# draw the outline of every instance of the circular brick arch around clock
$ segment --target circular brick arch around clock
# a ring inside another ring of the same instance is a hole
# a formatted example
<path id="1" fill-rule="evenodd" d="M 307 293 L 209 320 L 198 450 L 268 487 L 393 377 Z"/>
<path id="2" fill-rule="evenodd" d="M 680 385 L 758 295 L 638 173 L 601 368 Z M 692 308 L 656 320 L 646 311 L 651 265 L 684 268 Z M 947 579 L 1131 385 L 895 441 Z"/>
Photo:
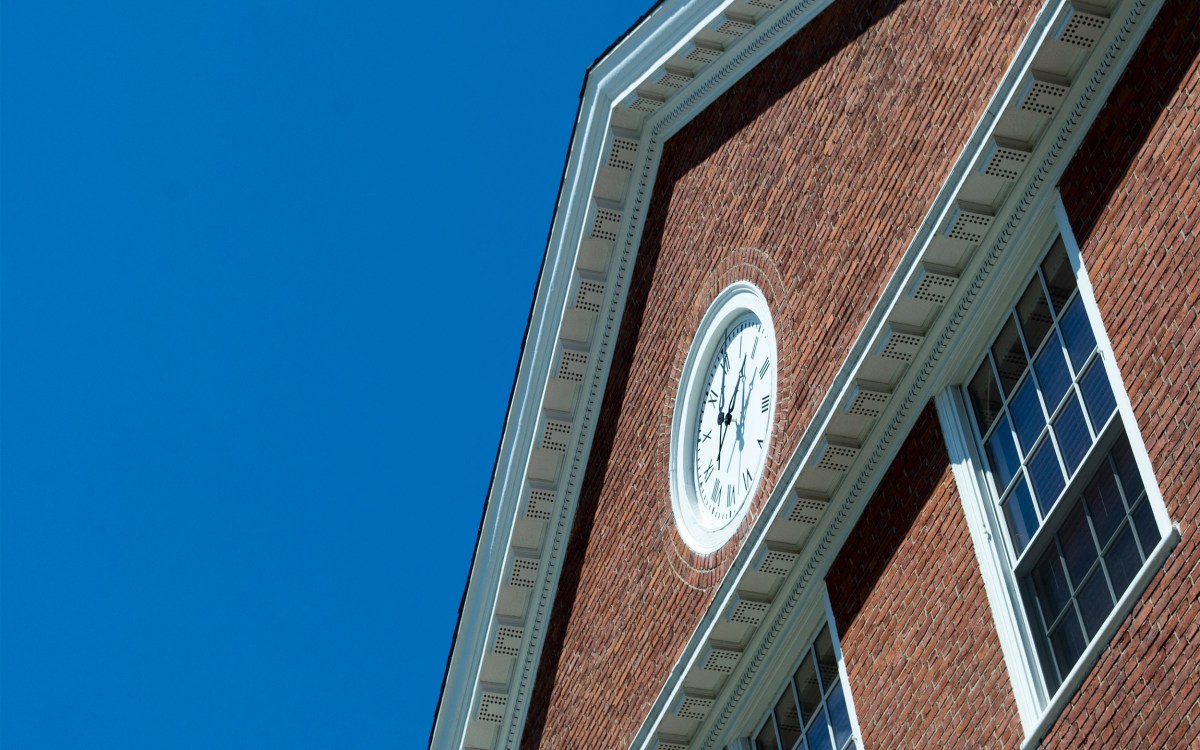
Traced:
<path id="1" fill-rule="evenodd" d="M 718 550 L 705 554 L 694 551 L 682 537 L 672 517 L 669 480 L 672 419 L 680 381 L 690 346 L 712 301 L 726 288 L 737 281 L 749 281 L 761 290 L 773 315 L 786 302 L 784 283 L 776 265 L 768 252 L 754 248 L 737 248 L 723 255 L 695 288 L 690 305 L 675 323 L 678 331 L 672 365 L 666 379 L 669 387 L 665 389 L 654 458 L 660 485 L 656 494 L 671 525 L 663 537 L 674 553 L 669 557 L 673 572 L 686 585 L 705 592 L 713 589 L 725 575 L 745 538 L 756 522 L 787 458 L 783 453 L 784 445 L 793 441 L 777 439 L 782 434 L 787 434 L 793 386 L 793 371 L 785 368 L 791 332 L 776 331 L 778 377 L 776 391 L 778 398 L 769 455 L 756 493 L 750 500 L 750 508 L 731 538 Z"/>

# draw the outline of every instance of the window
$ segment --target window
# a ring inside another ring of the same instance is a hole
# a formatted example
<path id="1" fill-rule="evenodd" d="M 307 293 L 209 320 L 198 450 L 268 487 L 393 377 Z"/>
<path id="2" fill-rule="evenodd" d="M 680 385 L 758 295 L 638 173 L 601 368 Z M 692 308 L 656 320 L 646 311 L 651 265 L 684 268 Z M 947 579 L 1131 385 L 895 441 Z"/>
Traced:
<path id="1" fill-rule="evenodd" d="M 1063 210 L 1059 202 L 1057 228 L 1028 273 L 1010 293 L 1013 301 L 1003 310 L 985 350 L 959 365 L 965 383 L 938 396 L 938 407 L 969 521 L 979 527 L 972 532 L 1029 741 L 1036 741 L 1060 711 L 1175 540 L 1129 405 Z"/>
<path id="2" fill-rule="evenodd" d="M 802 653 L 798 665 L 753 738 L 754 750 L 842 750 L 859 747 L 851 719 L 852 708 L 840 673 L 838 653 L 828 623 L 823 626 L 815 639 Z"/>
<path id="3" fill-rule="evenodd" d="M 1042 674 L 1051 693 L 1061 684 L 1161 538 L 1120 419 L 1116 417 L 1116 403 L 1062 238 L 1057 238 L 1007 318 L 967 388 L 976 433 L 984 447 L 985 463 L 1007 527 L 1012 561 L 1041 660 Z"/>

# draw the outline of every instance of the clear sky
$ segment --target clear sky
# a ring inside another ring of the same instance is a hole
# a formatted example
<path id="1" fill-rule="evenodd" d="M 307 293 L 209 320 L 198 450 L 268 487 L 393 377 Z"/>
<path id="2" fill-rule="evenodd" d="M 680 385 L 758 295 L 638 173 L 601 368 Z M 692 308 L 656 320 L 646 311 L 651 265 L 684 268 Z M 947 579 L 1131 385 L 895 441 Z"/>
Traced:
<path id="1" fill-rule="evenodd" d="M 17 748 L 406 748 L 426 745 L 586 67 L 651 5 L 650 0 L 580 3 L 224 2 L 6 2 L 0 14 L 0 747 Z"/>

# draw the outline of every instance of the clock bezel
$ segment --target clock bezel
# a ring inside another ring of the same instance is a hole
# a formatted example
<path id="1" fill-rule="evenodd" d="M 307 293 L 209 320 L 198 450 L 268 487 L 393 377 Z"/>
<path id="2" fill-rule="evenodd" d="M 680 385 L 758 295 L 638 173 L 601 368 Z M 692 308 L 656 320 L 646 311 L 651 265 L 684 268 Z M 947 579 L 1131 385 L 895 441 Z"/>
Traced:
<path id="1" fill-rule="evenodd" d="M 722 548 L 735 533 L 748 513 L 761 481 L 770 449 L 770 438 L 774 430 L 778 380 L 778 353 L 775 332 L 767 301 L 761 290 L 750 281 L 737 281 L 724 289 L 711 304 L 702 319 L 684 362 L 672 416 L 669 465 L 672 509 L 678 531 L 689 548 L 700 554 L 709 554 Z M 698 438 L 696 425 L 712 362 L 731 325 L 748 313 L 754 315 L 761 325 L 773 364 L 768 375 L 772 397 L 768 415 L 767 437 L 750 488 L 744 495 L 736 512 L 727 521 L 715 522 L 702 511 L 697 495 L 695 481 L 695 460 Z"/>

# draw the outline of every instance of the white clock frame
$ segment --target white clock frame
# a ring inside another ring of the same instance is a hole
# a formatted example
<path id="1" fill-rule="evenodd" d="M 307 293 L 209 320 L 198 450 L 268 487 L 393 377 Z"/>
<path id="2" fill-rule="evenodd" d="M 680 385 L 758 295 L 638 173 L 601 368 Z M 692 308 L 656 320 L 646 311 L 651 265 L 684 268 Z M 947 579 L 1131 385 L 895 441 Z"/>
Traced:
<path id="1" fill-rule="evenodd" d="M 689 548 L 700 554 L 710 554 L 725 545 L 741 525 L 749 510 L 762 478 L 770 448 L 771 435 L 774 430 L 778 379 L 778 346 L 770 310 L 762 290 L 749 281 L 737 281 L 724 289 L 715 299 L 703 317 L 683 365 L 671 423 L 669 466 L 672 509 L 678 531 Z M 767 419 L 767 436 L 749 489 L 742 497 L 740 505 L 729 519 L 714 525 L 701 511 L 695 488 L 695 460 L 698 438 L 695 421 L 708 383 L 712 362 L 732 323 L 747 313 L 753 314 L 761 324 L 772 363 L 767 376 L 772 396 Z"/>

